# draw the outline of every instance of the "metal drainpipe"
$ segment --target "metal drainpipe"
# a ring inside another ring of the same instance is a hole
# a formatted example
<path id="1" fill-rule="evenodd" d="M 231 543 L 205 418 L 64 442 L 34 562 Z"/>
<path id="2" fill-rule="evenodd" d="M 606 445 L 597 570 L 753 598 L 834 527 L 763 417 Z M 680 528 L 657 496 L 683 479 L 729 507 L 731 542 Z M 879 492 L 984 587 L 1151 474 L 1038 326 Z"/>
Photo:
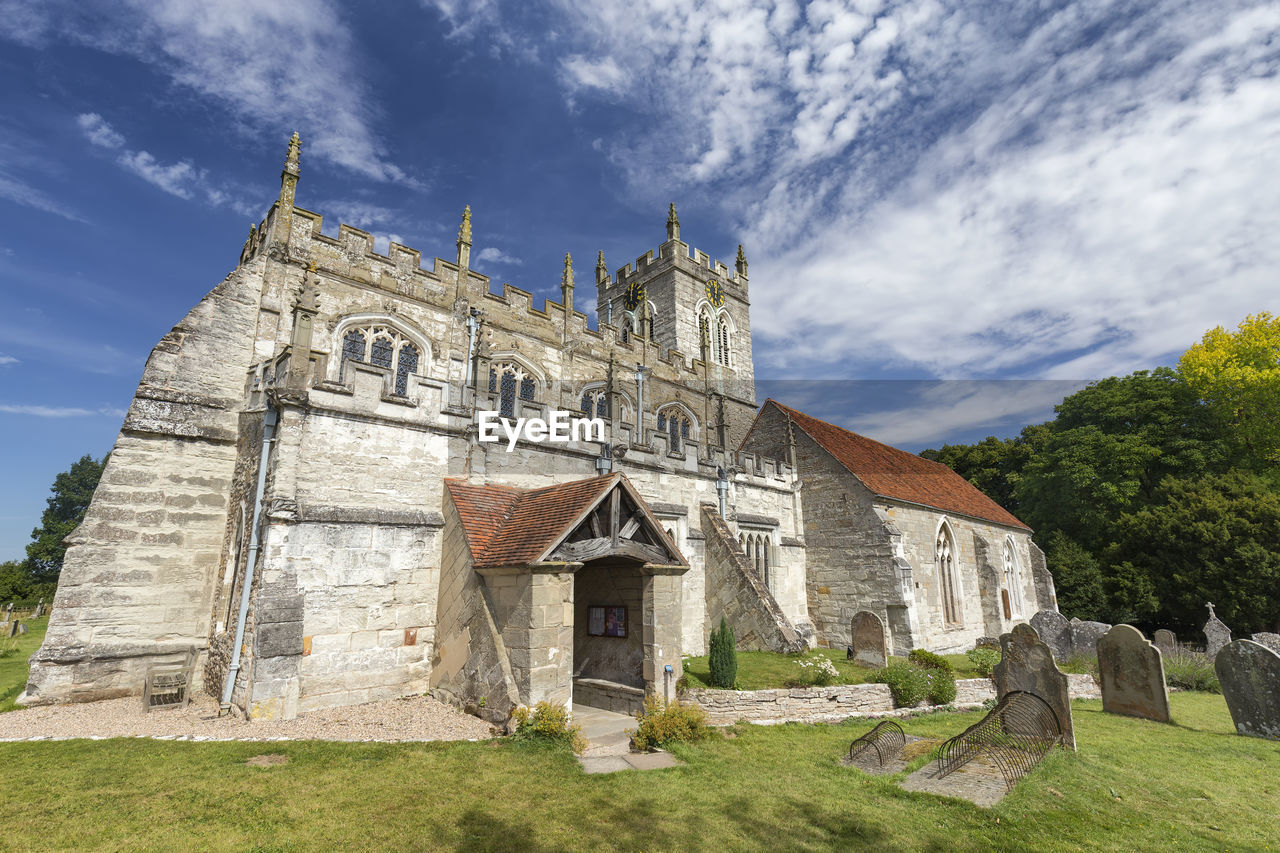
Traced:
<path id="1" fill-rule="evenodd" d="M 719 502 L 719 508 L 721 517 L 727 522 L 727 494 L 729 482 L 727 473 L 723 467 L 717 468 L 717 487 Z"/>
<path id="2" fill-rule="evenodd" d="M 261 545 L 259 536 L 262 502 L 271 448 L 279 415 L 269 404 L 264 415 L 264 432 L 259 465 L 251 532 L 251 538 L 245 575 L 242 585 L 241 597 L 231 664 L 225 681 L 219 714 L 227 712 L 230 708 L 232 695 L 240 666 L 241 650 L 243 643 L 254 573 Z"/>

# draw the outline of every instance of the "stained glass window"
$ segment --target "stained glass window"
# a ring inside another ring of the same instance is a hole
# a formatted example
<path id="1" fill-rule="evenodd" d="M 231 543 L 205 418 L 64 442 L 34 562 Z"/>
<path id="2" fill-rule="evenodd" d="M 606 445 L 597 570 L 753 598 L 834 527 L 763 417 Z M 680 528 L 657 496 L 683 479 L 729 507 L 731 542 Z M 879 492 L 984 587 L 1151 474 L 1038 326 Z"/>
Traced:
<path id="1" fill-rule="evenodd" d="M 408 389 L 408 375 L 417 373 L 421 362 L 421 350 L 394 327 L 383 324 L 371 324 L 361 328 L 350 329 L 343 335 L 342 352 L 343 361 L 351 360 L 373 365 L 390 371 L 394 379 L 394 393 L 405 396 Z"/>
<path id="2" fill-rule="evenodd" d="M 413 344 L 405 343 L 400 350 L 396 368 L 396 380 L 395 393 L 402 396 L 406 394 L 409 374 L 416 372 L 419 358 L 417 349 Z"/>
<path id="3" fill-rule="evenodd" d="M 392 341 L 386 337 L 379 336 L 375 338 L 371 346 L 370 363 L 376 366 L 391 369 L 394 356 L 394 346 Z"/>
<path id="4" fill-rule="evenodd" d="M 342 357 L 344 360 L 351 359 L 358 361 L 363 361 L 365 357 L 366 343 L 364 334 L 359 330 L 352 329 L 344 335 Z"/>

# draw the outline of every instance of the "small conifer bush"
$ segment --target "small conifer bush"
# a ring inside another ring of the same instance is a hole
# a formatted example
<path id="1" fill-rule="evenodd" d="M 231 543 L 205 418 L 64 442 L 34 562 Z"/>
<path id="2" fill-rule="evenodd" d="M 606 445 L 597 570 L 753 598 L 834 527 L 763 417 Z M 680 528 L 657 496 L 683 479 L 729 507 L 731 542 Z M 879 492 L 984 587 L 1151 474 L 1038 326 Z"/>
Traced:
<path id="1" fill-rule="evenodd" d="M 736 641 L 732 631 L 722 616 L 719 627 L 713 631 L 710 639 L 709 658 L 710 679 L 713 686 L 731 690 L 735 684 L 738 666 L 736 652 Z"/>

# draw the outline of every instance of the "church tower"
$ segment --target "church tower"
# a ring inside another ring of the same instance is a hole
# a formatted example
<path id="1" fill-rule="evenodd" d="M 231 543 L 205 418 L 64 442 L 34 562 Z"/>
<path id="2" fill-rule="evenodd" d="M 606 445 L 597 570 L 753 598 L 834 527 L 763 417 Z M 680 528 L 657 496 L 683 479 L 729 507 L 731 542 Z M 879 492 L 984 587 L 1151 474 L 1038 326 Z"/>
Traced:
<path id="1" fill-rule="evenodd" d="M 654 257 L 652 250 L 636 260 L 635 265 L 621 268 L 611 280 L 601 257 L 597 265 L 598 310 L 601 321 L 627 330 L 628 335 L 649 339 L 664 349 L 676 349 L 688 359 L 703 359 L 709 391 L 754 407 L 754 376 L 751 342 L 747 264 L 740 245 L 734 269 L 681 241 L 681 228 L 675 203 L 669 205 L 665 239 Z"/>

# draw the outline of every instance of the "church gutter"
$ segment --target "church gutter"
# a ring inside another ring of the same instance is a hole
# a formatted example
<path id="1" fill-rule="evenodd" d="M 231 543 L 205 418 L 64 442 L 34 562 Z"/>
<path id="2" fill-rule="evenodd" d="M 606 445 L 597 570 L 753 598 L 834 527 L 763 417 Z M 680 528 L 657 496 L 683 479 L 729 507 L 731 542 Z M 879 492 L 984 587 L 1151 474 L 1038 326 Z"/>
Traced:
<path id="1" fill-rule="evenodd" d="M 231 663 L 225 681 L 219 714 L 229 711 L 234 687 L 240 666 L 240 661 L 256 563 L 260 550 L 260 528 L 262 501 L 271 449 L 278 417 L 276 410 L 268 405 L 264 418 L 264 429 L 254 503 L 250 544 L 244 580 L 242 582 L 241 597 Z"/>

